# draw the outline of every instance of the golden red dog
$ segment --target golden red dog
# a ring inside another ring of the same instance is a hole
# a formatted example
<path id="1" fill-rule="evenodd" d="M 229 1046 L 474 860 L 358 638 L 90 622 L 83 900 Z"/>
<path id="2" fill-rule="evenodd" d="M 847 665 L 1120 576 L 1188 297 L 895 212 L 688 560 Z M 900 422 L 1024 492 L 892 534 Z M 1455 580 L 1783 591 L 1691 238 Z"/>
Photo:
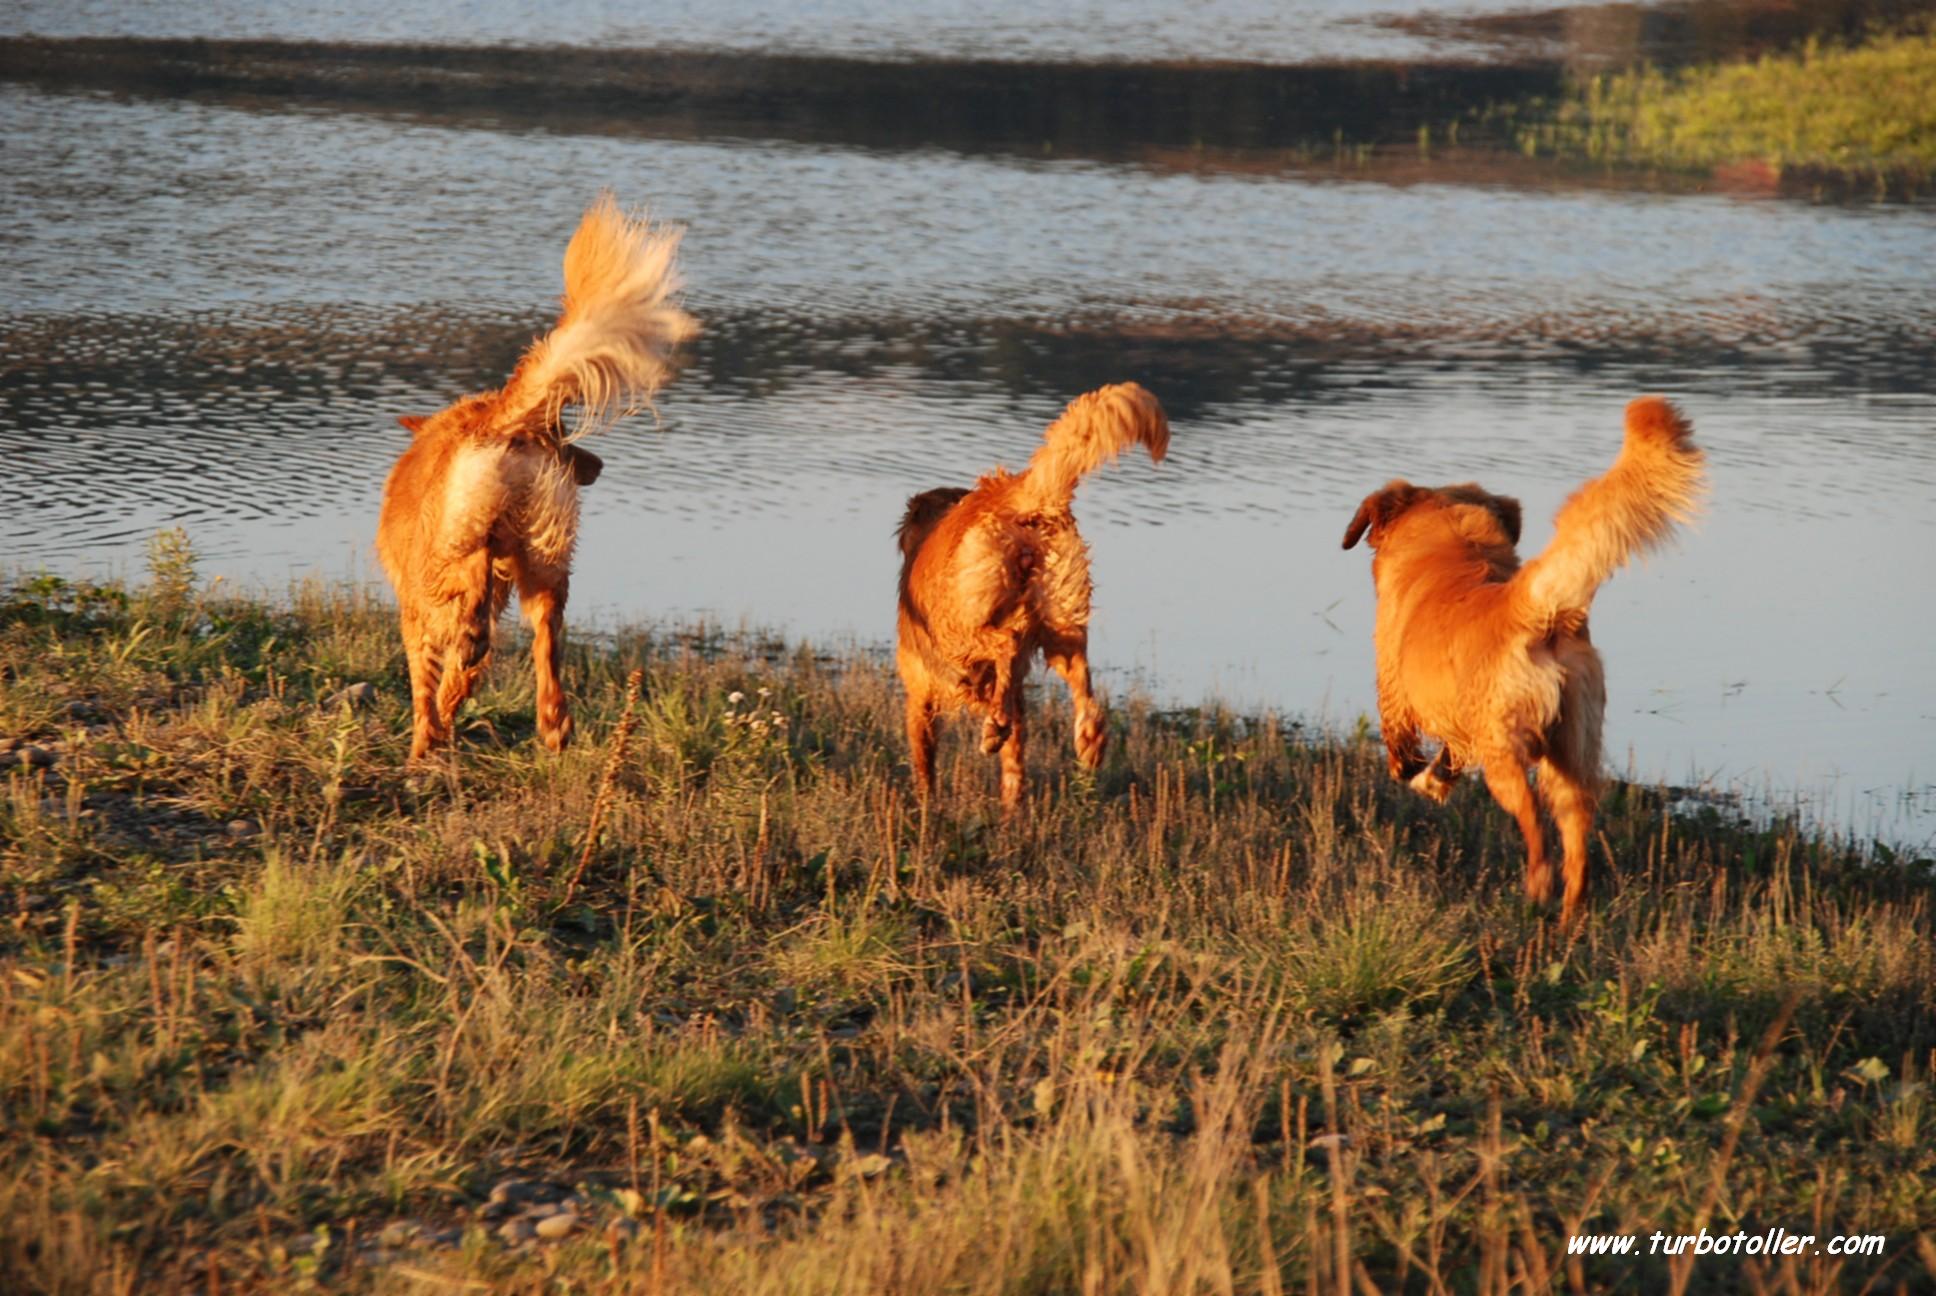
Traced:
<path id="1" fill-rule="evenodd" d="M 596 479 L 601 461 L 573 444 L 645 402 L 671 375 L 670 351 L 696 329 L 678 305 L 677 233 L 622 214 L 609 194 L 588 209 L 565 252 L 563 310 L 552 332 L 530 345 L 503 388 L 466 397 L 431 417 L 401 419 L 415 438 L 391 471 L 385 489 L 377 540 L 380 560 L 398 596 L 413 697 L 413 760 L 450 738 L 453 720 L 488 659 L 494 628 L 514 587 L 532 630 L 539 732 L 550 750 L 563 749 L 573 730 L 567 700 L 558 678 L 563 614 L 579 518 L 579 487 Z M 575 428 L 566 431 L 562 413 L 568 405 L 580 408 Z"/>
<path id="2" fill-rule="evenodd" d="M 1092 769 L 1100 765 L 1106 738 L 1103 709 L 1091 690 L 1086 652 L 1091 593 L 1088 553 L 1069 508 L 1079 479 L 1138 442 L 1160 463 L 1169 444 L 1168 422 L 1156 398 L 1136 383 L 1104 387 L 1075 399 L 1052 425 L 1023 474 L 998 469 L 980 479 L 972 491 L 944 487 L 912 497 L 897 534 L 903 558 L 899 588 L 898 665 L 907 692 L 906 722 L 917 789 L 925 800 L 934 786 L 935 720 L 940 707 L 967 706 L 985 714 L 982 751 L 1001 753 L 1001 798 L 1005 809 L 1019 805 L 1023 790 L 1025 737 L 1022 686 L 1035 651 L 1068 682 L 1075 705 L 1074 743 L 1080 763 Z"/>
<path id="3" fill-rule="evenodd" d="M 1691 442 L 1691 425 L 1672 403 L 1648 396 L 1628 405 L 1624 447 L 1609 472 L 1576 491 L 1557 513 L 1555 536 L 1544 552 L 1522 567 L 1515 551 L 1520 531 L 1519 504 L 1468 484 L 1429 490 L 1398 479 L 1362 501 L 1342 540 L 1348 550 L 1369 530 L 1378 603 L 1375 640 L 1381 725 L 1391 774 L 1441 802 L 1464 767 L 1479 765 L 1494 799 L 1517 820 L 1528 849 L 1527 895 L 1537 904 L 1549 900 L 1553 880 L 1527 770 L 1536 768 L 1538 791 L 1561 828 L 1565 884 L 1562 917 L 1570 923 L 1578 918 L 1587 886 L 1587 840 L 1597 801 L 1605 694 L 1602 662 L 1588 637 L 1587 617 L 1596 590 L 1630 558 L 1662 542 L 1697 506 L 1704 490 L 1704 454 Z M 1429 765 L 1418 746 L 1424 734 L 1443 746 Z"/>

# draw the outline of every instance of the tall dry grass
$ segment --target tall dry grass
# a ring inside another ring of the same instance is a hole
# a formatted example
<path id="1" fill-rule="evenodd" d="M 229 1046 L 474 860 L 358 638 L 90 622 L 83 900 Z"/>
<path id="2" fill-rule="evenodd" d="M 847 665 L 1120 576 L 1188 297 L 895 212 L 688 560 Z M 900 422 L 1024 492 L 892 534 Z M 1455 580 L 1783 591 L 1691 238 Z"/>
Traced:
<path id="1" fill-rule="evenodd" d="M 156 592 L 21 582 L 0 599 L 0 720 L 59 755 L 53 768 L 8 771 L 0 828 L 0 1269 L 23 1291 L 205 1290 L 1263 1293 L 1915 1289 L 1936 1280 L 1918 1245 L 1936 1228 L 1936 1125 L 1925 1090 L 1936 1042 L 1930 864 L 1782 823 L 1672 813 L 1661 791 L 1616 787 L 1600 819 L 1592 918 L 1575 938 L 1521 904 L 1516 831 L 1476 788 L 1437 808 L 1389 784 L 1370 739 L 1313 732 L 1284 717 L 1118 701 L 1110 760 L 1093 780 L 1040 743 L 1025 816 L 998 817 L 992 767 L 950 730 L 931 809 L 910 802 L 892 671 L 881 660 L 699 630 L 627 632 L 569 653 L 582 742 L 558 758 L 535 747 L 526 666 L 507 652 L 464 717 L 455 758 L 427 774 L 406 771 L 408 693 L 388 611 L 358 590 L 306 586 L 277 601 L 216 597 L 188 576 Z M 1710 1226 L 1888 1234 L 1880 1260 L 1610 1260 L 1566 1256 L 1568 1232 L 1687 1230 Z M 479 1212 L 492 1183 L 509 1175 L 571 1183 L 624 1225 L 522 1250 L 502 1246 Z M 403 1218 L 466 1228 L 461 1245 L 399 1250 L 371 1241 Z M 1039 733 L 1066 728 L 1065 699 L 1037 697 Z M 643 673 L 623 754 L 615 741 L 632 671 Z M 338 697 L 354 681 L 378 686 L 368 706 Z"/>

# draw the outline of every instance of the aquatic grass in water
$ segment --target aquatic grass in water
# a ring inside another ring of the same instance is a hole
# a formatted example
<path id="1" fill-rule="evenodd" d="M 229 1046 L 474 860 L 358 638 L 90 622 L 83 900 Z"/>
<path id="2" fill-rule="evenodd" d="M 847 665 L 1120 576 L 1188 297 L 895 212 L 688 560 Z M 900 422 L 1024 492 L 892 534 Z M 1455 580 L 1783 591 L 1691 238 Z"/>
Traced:
<path id="1" fill-rule="evenodd" d="M 1075 779 L 1060 743 L 1041 745 L 1026 814 L 1004 822 L 972 731 L 946 730 L 934 804 L 909 800 L 891 664 L 713 633 L 627 632 L 568 648 L 580 742 L 558 757 L 532 742 L 521 651 L 508 641 L 448 763 L 413 778 L 403 767 L 409 695 L 391 611 L 364 593 L 309 585 L 276 605 L 189 586 L 178 618 L 153 618 L 151 591 L 23 583 L 0 595 L 0 715 L 56 761 L 10 774 L 0 851 L 0 1266 L 23 1289 L 417 1290 L 428 1281 L 508 1290 L 962 1293 L 1475 1289 L 1503 1271 L 1589 1291 L 1665 1287 L 1665 1261 L 1567 1262 L 1566 1232 L 1690 1227 L 1716 1174 L 1730 1222 L 1888 1235 L 1881 1259 L 1695 1266 L 1691 1290 L 1850 1290 L 1929 1278 L 1916 1242 L 1936 1221 L 1927 1080 L 1936 1052 L 1931 863 L 1794 827 L 1675 816 L 1663 791 L 1622 786 L 1600 816 L 1593 912 L 1577 938 L 1523 906 L 1518 834 L 1475 784 L 1439 808 L 1390 783 L 1372 736 L 1335 737 L 1216 706 L 1158 713 L 1139 697 L 1116 698 L 1110 756 L 1093 779 Z M 564 1242 L 506 1246 L 486 1200 L 507 1176 L 573 1186 L 586 1215 Z M 649 680 L 632 745 L 613 741 L 635 669 Z M 1039 733 L 1067 730 L 1067 699 L 1051 686 L 1032 697 Z M 444 1243 L 382 1242 L 433 1223 Z"/>

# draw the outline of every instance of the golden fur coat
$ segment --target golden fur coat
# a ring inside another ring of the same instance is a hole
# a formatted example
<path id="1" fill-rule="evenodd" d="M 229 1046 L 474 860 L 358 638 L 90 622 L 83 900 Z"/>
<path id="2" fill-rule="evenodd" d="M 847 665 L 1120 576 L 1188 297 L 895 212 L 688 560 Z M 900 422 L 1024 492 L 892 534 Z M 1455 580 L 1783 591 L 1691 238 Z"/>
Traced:
<path id="1" fill-rule="evenodd" d="M 1106 739 L 1105 714 L 1091 687 L 1086 653 L 1091 587 L 1088 552 L 1070 508 L 1080 478 L 1138 442 L 1160 463 L 1170 439 L 1167 419 L 1155 397 L 1135 383 L 1104 387 L 1076 399 L 1050 427 L 1024 473 L 997 470 L 981 478 L 973 489 L 943 488 L 913 496 L 897 532 L 903 560 L 899 586 L 897 663 L 907 692 L 907 728 L 917 789 L 925 800 L 933 790 L 935 721 L 941 708 L 967 707 L 984 715 L 982 749 L 1001 753 L 1003 805 L 1013 809 L 1022 797 L 1025 737 L 1022 685 L 1036 651 L 1067 681 L 1075 704 L 1074 743 L 1079 760 L 1090 769 L 1100 764 Z"/>
<path id="2" fill-rule="evenodd" d="M 414 437 L 386 481 L 377 540 L 379 558 L 397 594 L 413 695 L 413 760 L 450 739 L 454 717 L 487 662 L 495 625 L 514 588 L 532 630 L 539 732 L 547 746 L 558 751 L 569 741 L 572 724 L 559 673 L 565 603 L 579 520 L 579 489 L 597 478 L 601 461 L 573 443 L 648 399 L 671 375 L 671 350 L 696 329 L 677 304 L 676 233 L 624 216 L 608 194 L 586 212 L 564 255 L 564 307 L 554 329 L 531 345 L 502 389 L 464 397 L 433 417 L 401 419 Z M 563 410 L 580 410 L 575 429 L 566 432 Z"/>
<path id="3" fill-rule="evenodd" d="M 1441 802 L 1462 770 L 1479 765 L 1497 803 L 1515 817 L 1527 845 L 1527 895 L 1540 904 L 1551 898 L 1552 876 L 1528 771 L 1537 770 L 1537 789 L 1560 827 L 1564 866 L 1564 918 L 1576 920 L 1587 891 L 1587 838 L 1597 803 L 1605 697 L 1603 664 L 1588 635 L 1588 614 L 1596 590 L 1633 556 L 1663 542 L 1696 508 L 1704 489 L 1704 458 L 1682 413 L 1664 399 L 1646 396 L 1628 405 L 1624 447 L 1609 472 L 1582 487 L 1559 509 L 1553 541 L 1524 567 L 1515 553 L 1521 525 L 1519 503 L 1469 484 L 1434 489 L 1396 480 L 1364 499 L 1343 538 L 1347 550 L 1368 532 L 1378 601 L 1375 637 L 1381 727 L 1392 775 Z M 1443 744 L 1430 764 L 1420 753 L 1422 735 Z"/>

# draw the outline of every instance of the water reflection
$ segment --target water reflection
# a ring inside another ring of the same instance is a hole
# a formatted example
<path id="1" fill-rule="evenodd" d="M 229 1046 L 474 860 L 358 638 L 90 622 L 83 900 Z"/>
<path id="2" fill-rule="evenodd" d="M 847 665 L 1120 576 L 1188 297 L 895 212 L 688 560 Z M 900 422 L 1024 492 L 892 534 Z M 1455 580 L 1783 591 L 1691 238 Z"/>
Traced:
<path id="1" fill-rule="evenodd" d="M 1332 158 L 1342 147 L 1415 140 L 1421 124 L 1440 124 L 1473 114 L 1490 103 L 1559 89 L 1558 71 L 1552 65 L 1351 63 L 1308 64 L 961 60 L 904 61 L 797 54 L 539 47 L 439 46 L 117 38 L 41 39 L 0 37 L 0 77 L 54 89 L 86 89 L 252 107 L 276 104 L 383 113 L 437 124 L 679 139 L 731 136 L 896 149 L 939 147 L 963 153 L 1122 160 L 1178 155 L 1263 154 L 1280 162 Z"/>
<path id="2" fill-rule="evenodd" d="M 1363 21 L 1460 51 L 1489 46 L 1496 58 L 1515 60 L 1559 60 L 1574 72 L 1588 73 L 1649 63 L 1670 65 L 1738 60 L 1796 47 L 1812 39 L 1855 41 L 1878 29 L 1897 27 L 1931 12 L 1932 0 L 1812 0 L 1795 4 L 1744 3 L 1740 0 L 1662 0 L 1656 3 L 1583 4 L 1491 12 L 1444 8 L 1386 13 Z"/>
<path id="3" fill-rule="evenodd" d="M 1084 0 L 830 0 L 804 6 L 789 0 L 657 0 L 648 8 L 612 5 L 599 0 L 471 0 L 456 18 L 446 6 L 399 5 L 385 0 L 317 0 L 299 5 L 272 0 L 14 0 L 0 18 L 0 31 L 65 36 L 187 37 L 492 45 L 673 48 L 696 51 L 787 52 L 908 61 L 936 59 L 1149 61 L 1154 59 L 1293 62 L 1319 58 L 1407 58 L 1442 48 L 1442 43 L 1345 20 L 1433 6 L 1414 0 L 1313 0 L 1291 7 L 1272 0 L 1113 0 L 1105 11 Z M 1498 11 L 1520 7 L 1522 0 L 1465 0 L 1465 10 Z"/>

